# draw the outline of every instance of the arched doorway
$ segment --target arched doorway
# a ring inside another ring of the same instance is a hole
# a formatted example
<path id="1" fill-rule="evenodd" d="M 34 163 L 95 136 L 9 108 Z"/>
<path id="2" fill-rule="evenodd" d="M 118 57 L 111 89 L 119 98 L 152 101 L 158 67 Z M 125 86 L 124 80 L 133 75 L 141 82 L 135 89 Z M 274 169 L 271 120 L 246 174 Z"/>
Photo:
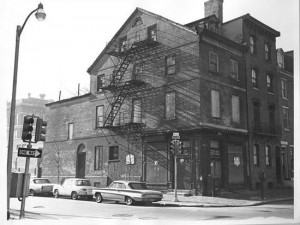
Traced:
<path id="1" fill-rule="evenodd" d="M 85 172 L 86 156 L 85 146 L 84 144 L 80 144 L 77 149 L 77 153 L 76 166 L 76 178 L 84 178 L 85 176 Z"/>

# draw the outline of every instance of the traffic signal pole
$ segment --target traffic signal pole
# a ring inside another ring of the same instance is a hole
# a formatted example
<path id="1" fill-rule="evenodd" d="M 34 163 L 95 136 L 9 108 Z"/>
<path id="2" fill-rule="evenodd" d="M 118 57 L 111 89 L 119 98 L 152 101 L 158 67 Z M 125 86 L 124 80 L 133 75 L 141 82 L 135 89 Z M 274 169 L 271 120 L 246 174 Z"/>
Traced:
<path id="1" fill-rule="evenodd" d="M 174 184 L 175 188 L 174 186 L 174 197 L 173 201 L 176 202 L 178 202 L 179 201 L 177 197 L 177 157 L 175 154 L 174 159 L 175 174 L 175 179 Z M 176 147 L 176 144 L 175 145 Z"/>
<path id="2" fill-rule="evenodd" d="M 25 217 L 25 207 L 26 195 L 29 190 L 27 189 L 28 185 L 28 181 L 29 181 L 28 177 L 30 176 L 29 171 L 30 158 L 28 157 L 26 157 L 25 166 L 25 171 L 23 181 L 23 186 L 22 197 L 20 213 L 19 219 L 24 219 Z M 31 140 L 27 146 L 28 149 L 32 149 Z"/>

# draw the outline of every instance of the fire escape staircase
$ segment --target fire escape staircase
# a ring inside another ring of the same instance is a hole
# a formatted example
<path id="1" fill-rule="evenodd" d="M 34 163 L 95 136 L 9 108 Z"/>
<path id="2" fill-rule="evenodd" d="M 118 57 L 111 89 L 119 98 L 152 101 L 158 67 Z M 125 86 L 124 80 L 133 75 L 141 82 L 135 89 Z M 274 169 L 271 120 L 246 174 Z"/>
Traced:
<path id="1" fill-rule="evenodd" d="M 151 40 L 147 39 L 142 41 L 133 43 L 130 48 L 126 51 L 122 52 L 118 52 L 112 51 L 107 53 L 110 55 L 121 58 L 120 64 L 114 69 L 113 74 L 112 80 L 109 85 L 105 89 L 112 91 L 113 96 L 112 97 L 113 101 L 110 108 L 105 121 L 104 122 L 103 127 L 113 126 L 114 119 L 115 119 L 127 95 L 132 88 L 132 84 L 136 83 L 133 79 L 122 83 L 122 79 L 129 65 L 140 56 L 142 57 L 143 53 L 149 55 L 152 48 L 158 44 L 158 42 Z"/>

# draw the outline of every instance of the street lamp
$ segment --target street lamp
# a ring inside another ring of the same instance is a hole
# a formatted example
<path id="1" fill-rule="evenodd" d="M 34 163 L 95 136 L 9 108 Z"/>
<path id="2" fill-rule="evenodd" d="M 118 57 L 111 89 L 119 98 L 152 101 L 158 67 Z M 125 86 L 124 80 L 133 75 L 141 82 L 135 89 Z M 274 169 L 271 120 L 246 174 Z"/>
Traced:
<path id="1" fill-rule="evenodd" d="M 12 90 L 11 111 L 10 115 L 9 136 L 8 146 L 7 165 L 7 219 L 9 219 L 10 215 L 9 211 L 10 207 L 10 199 L 11 179 L 12 162 L 13 148 L 14 129 L 15 121 L 15 112 L 16 100 L 17 78 L 18 67 L 19 49 L 20 37 L 23 30 L 30 16 L 35 12 L 36 12 L 35 16 L 39 21 L 43 21 L 45 19 L 46 15 L 43 9 L 43 5 L 40 3 L 37 8 L 30 13 L 25 20 L 22 26 L 17 25 L 16 36 L 15 58 L 14 65 L 13 87 Z"/>

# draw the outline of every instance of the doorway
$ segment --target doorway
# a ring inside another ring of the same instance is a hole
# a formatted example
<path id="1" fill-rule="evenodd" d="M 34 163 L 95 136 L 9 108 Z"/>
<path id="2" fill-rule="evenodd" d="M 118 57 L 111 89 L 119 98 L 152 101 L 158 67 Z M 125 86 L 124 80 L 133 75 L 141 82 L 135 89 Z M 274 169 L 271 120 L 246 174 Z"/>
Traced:
<path id="1" fill-rule="evenodd" d="M 281 162 L 281 151 L 279 147 L 276 147 L 275 149 L 275 153 L 276 169 L 276 173 L 277 183 L 282 183 L 281 168 L 282 167 Z"/>
<path id="2" fill-rule="evenodd" d="M 80 144 L 78 147 L 77 152 L 76 169 L 76 178 L 85 178 L 85 172 L 86 156 L 85 146 L 84 144 Z"/>

